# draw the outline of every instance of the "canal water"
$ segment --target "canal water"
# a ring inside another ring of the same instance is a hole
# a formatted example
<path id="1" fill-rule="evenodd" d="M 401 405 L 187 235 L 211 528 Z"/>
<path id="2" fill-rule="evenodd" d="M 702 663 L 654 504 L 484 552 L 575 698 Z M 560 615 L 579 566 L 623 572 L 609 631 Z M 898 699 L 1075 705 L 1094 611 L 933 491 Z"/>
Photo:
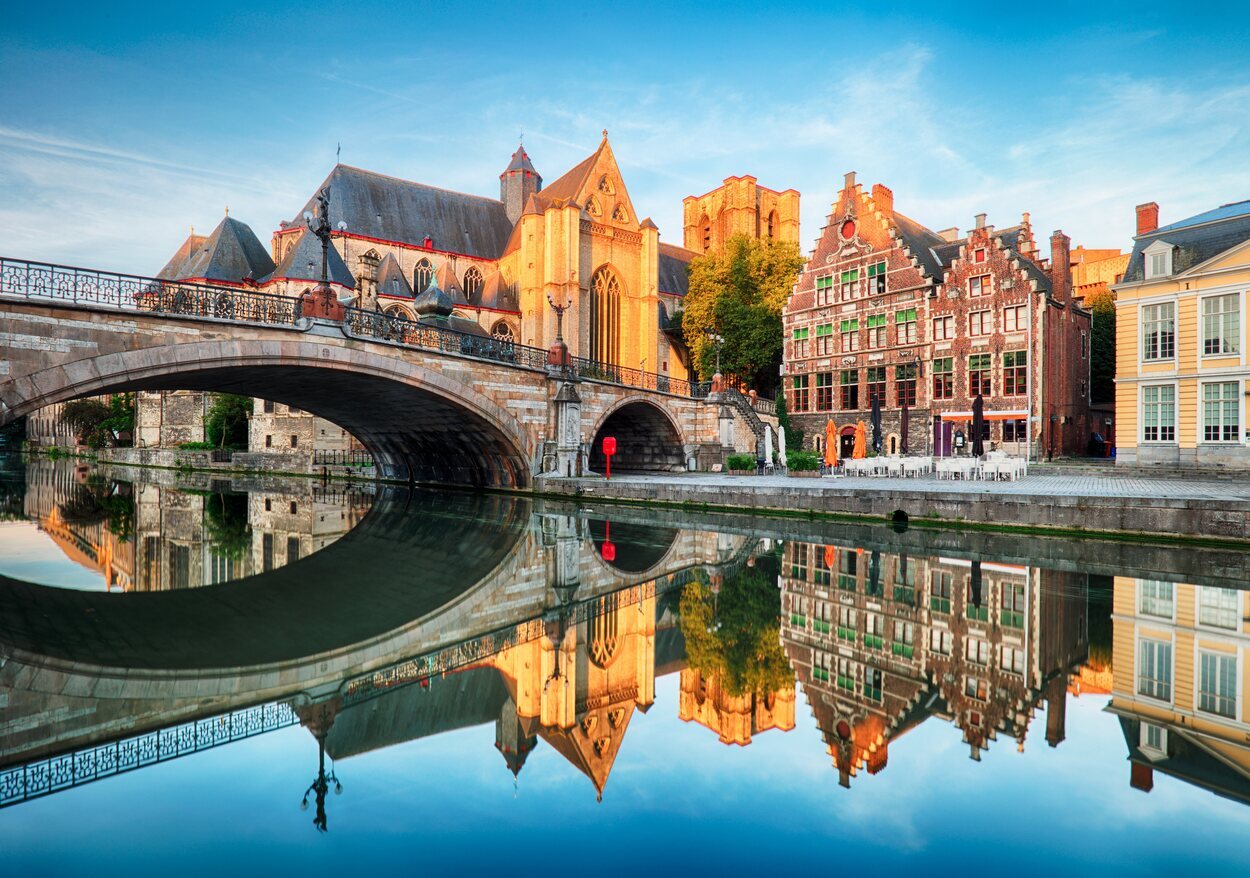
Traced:
<path id="1" fill-rule="evenodd" d="M 510 496 L 117 468 L 0 456 L 0 843 L 6 876 L 355 872 L 373 869 L 469 874 L 554 870 L 596 873 L 727 874 L 864 869 L 925 874 L 1006 873 L 1244 874 L 1250 862 L 1250 605 L 1243 552 L 554 503 Z"/>

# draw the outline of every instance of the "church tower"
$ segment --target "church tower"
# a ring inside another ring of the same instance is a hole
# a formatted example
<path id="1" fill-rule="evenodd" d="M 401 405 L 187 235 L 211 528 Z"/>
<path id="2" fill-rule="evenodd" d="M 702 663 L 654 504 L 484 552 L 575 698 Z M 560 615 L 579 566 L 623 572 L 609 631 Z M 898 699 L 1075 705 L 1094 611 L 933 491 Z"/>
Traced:
<path id="1" fill-rule="evenodd" d="M 515 225 L 520 217 L 529 196 L 542 189 L 542 178 L 535 169 L 523 147 L 519 146 L 512 156 L 509 164 L 500 177 L 500 200 L 504 203 L 506 214 L 510 222 Z"/>

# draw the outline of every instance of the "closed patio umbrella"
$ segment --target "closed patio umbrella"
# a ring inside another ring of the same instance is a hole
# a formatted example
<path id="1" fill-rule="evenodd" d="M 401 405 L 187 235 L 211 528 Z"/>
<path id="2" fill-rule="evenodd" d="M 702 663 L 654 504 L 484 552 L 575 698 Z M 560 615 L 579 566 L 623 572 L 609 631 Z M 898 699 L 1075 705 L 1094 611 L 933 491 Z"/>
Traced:
<path id="1" fill-rule="evenodd" d="M 772 429 L 770 424 L 765 424 L 764 439 L 764 455 L 765 465 L 769 467 L 773 465 Z"/>
<path id="2" fill-rule="evenodd" d="M 867 455 L 866 428 L 864 423 L 861 419 L 857 424 L 855 429 L 853 451 L 852 455 L 854 459 L 864 459 Z"/>
<path id="3" fill-rule="evenodd" d="M 901 423 L 900 430 L 901 434 L 899 448 L 901 456 L 909 453 L 908 443 L 909 425 L 909 409 L 905 402 L 901 411 Z"/>
<path id="4" fill-rule="evenodd" d="M 882 593 L 880 583 L 880 552 L 874 549 L 870 557 L 869 572 L 868 594 L 874 596 L 880 596 Z"/>
<path id="5" fill-rule="evenodd" d="M 972 411 L 972 456 L 979 458 L 983 456 L 985 451 L 982 437 L 985 425 L 984 412 L 984 402 L 982 394 L 978 393 L 973 402 Z"/>
<path id="6" fill-rule="evenodd" d="M 871 400 L 871 409 L 870 418 L 872 426 L 872 446 L 873 450 L 879 453 L 882 447 L 881 406 L 881 402 L 877 394 L 873 394 Z"/>
<path id="7" fill-rule="evenodd" d="M 778 426 L 778 458 L 779 462 L 783 468 L 788 467 L 786 444 L 786 435 L 784 426 Z"/>
<path id="8" fill-rule="evenodd" d="M 978 559 L 971 562 L 970 585 L 971 597 L 973 606 L 979 609 L 982 602 L 982 574 L 981 563 Z"/>
<path id="9" fill-rule="evenodd" d="M 838 464 L 838 440 L 836 426 L 831 419 L 827 419 L 825 431 L 825 445 L 824 462 L 829 469 L 835 468 Z"/>

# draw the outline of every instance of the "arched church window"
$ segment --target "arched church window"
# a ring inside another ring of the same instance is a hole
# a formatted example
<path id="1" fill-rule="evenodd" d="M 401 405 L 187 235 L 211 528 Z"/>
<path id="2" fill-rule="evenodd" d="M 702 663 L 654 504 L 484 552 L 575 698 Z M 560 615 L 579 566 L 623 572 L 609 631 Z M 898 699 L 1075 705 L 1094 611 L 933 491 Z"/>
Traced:
<path id="1" fill-rule="evenodd" d="M 417 263 L 414 269 L 414 290 L 417 295 L 423 292 L 429 287 L 434 275 L 434 268 L 431 262 L 427 258 L 422 258 Z"/>
<path id="2" fill-rule="evenodd" d="M 397 305 L 391 305 L 385 309 L 385 313 L 389 316 L 407 320 L 413 319 L 412 318 L 408 311 L 401 306 Z"/>
<path id="3" fill-rule="evenodd" d="M 614 221 L 621 222 L 628 222 L 629 218 L 625 209 L 622 204 L 617 204 L 613 211 L 612 218 Z"/>
<path id="4" fill-rule="evenodd" d="M 615 273 L 606 266 L 596 271 L 592 277 L 590 285 L 590 359 L 619 366 L 620 307 L 621 289 Z"/>
<path id="5" fill-rule="evenodd" d="M 500 320 L 493 327 L 491 331 L 491 336 L 500 341 L 511 343 L 515 341 L 514 333 L 512 328 L 506 321 Z"/>
<path id="6" fill-rule="evenodd" d="M 776 211 L 770 211 L 767 218 L 767 228 L 766 232 L 769 239 L 775 238 L 776 232 L 776 226 L 777 222 Z"/>
<path id="7" fill-rule="evenodd" d="M 470 266 L 465 272 L 462 284 L 463 290 L 467 299 L 473 304 L 477 304 L 480 300 L 480 294 L 483 284 L 483 278 L 479 269 L 475 266 Z"/>
<path id="8" fill-rule="evenodd" d="M 602 209 L 597 199 L 593 195 L 587 203 L 586 208 L 588 215 L 595 217 L 602 217 Z"/>
<path id="9" fill-rule="evenodd" d="M 613 195 L 615 191 L 613 184 L 609 177 L 605 174 L 600 180 L 597 187 L 600 192 L 609 195 Z"/>
<path id="10" fill-rule="evenodd" d="M 710 250 L 711 244 L 711 232 L 712 228 L 711 221 L 708 215 L 704 214 L 701 219 L 699 224 L 699 228 L 702 241 L 702 248 L 704 252 Z"/>

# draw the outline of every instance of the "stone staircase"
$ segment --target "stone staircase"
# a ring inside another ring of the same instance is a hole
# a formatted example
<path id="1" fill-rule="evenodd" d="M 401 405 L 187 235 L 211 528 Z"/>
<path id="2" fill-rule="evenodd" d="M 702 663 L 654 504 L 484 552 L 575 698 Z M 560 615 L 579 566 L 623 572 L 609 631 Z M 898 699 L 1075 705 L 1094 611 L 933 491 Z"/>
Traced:
<path id="1" fill-rule="evenodd" d="M 727 388 L 721 392 L 722 402 L 732 408 L 737 416 L 746 422 L 756 439 L 763 440 L 765 433 L 765 427 L 764 423 L 755 410 L 748 397 L 735 388 Z"/>

